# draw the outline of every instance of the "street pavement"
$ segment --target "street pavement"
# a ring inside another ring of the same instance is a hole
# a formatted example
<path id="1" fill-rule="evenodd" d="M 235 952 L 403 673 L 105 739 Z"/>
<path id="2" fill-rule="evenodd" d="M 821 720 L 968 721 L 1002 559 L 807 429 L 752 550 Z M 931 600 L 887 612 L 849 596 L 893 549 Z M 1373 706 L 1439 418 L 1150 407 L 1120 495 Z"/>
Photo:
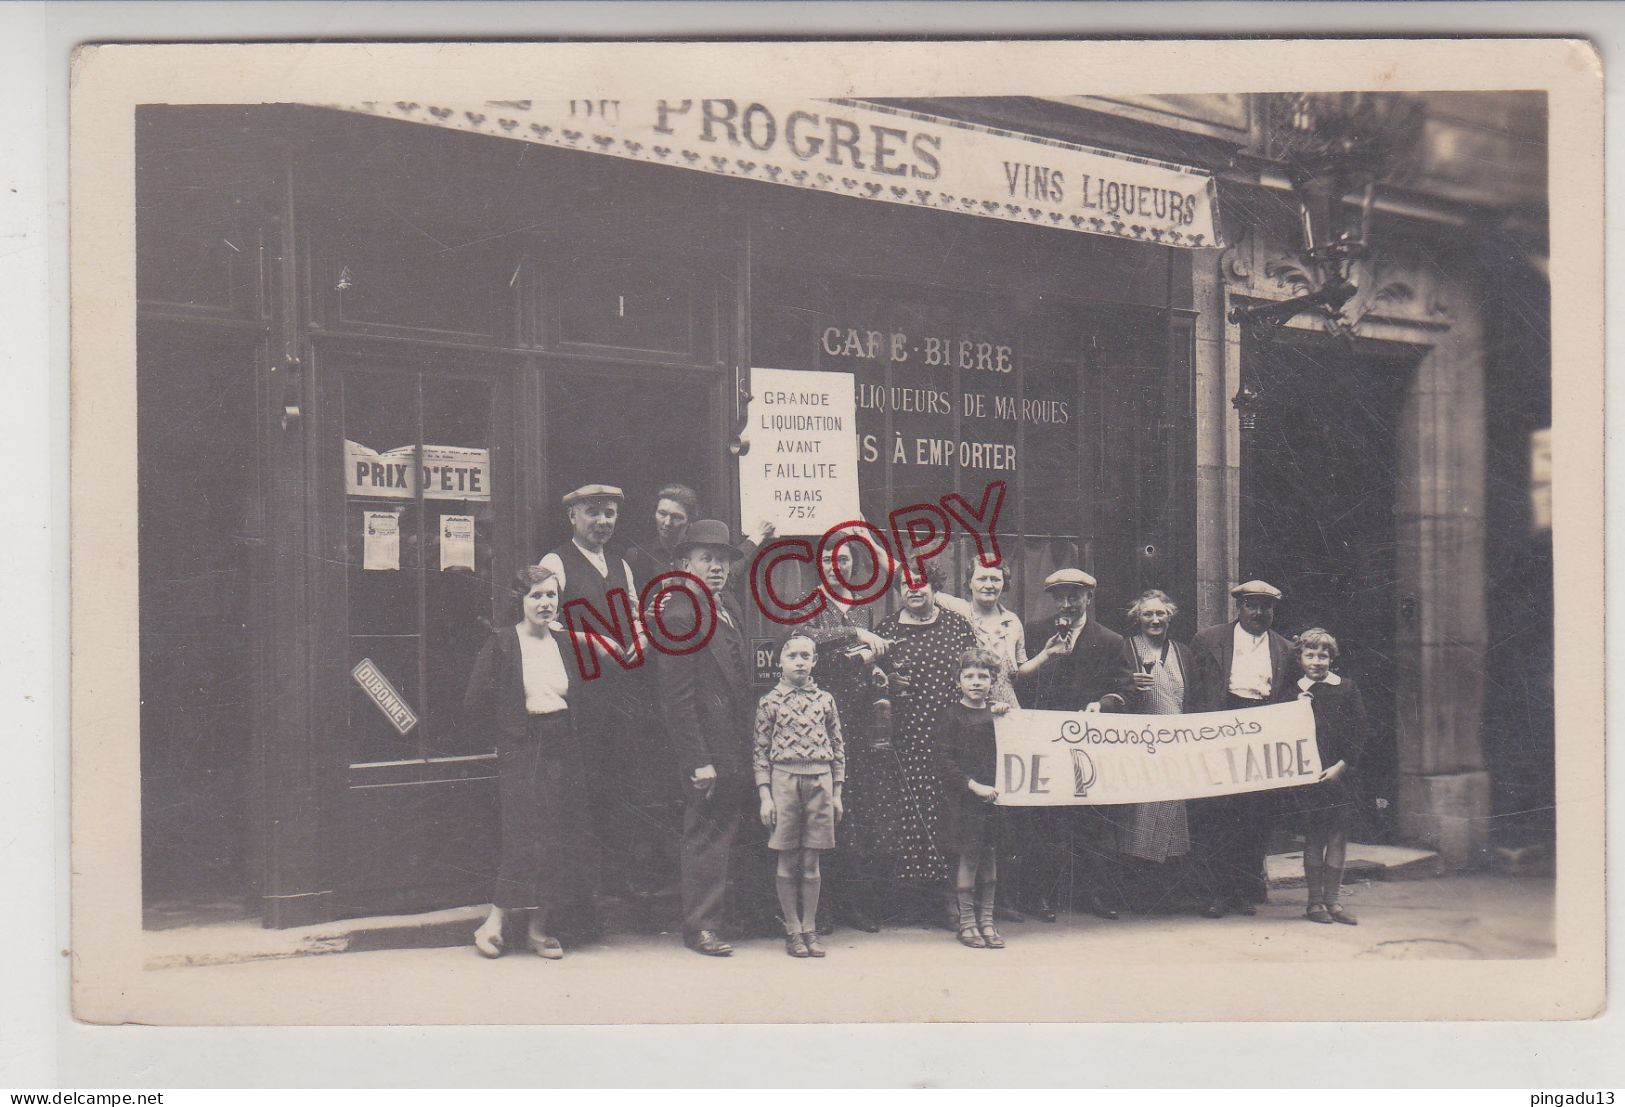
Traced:
<path id="1" fill-rule="evenodd" d="M 557 963 L 516 951 L 497 961 L 482 960 L 470 946 L 381 950 L 148 970 L 149 982 L 178 997 L 216 996 L 231 1021 L 370 1022 L 396 1008 L 405 1021 L 463 1022 L 726 1021 L 860 1021 L 918 1009 L 922 1001 L 940 994 L 942 1018 L 964 1018 L 966 994 L 991 995 L 976 1017 L 1023 1018 L 1022 990 L 1051 980 L 1057 988 L 1087 989 L 1093 973 L 1132 967 L 1147 988 L 1193 987 L 1192 965 L 1223 973 L 1252 962 L 1284 966 L 1442 960 L 1506 960 L 1549 957 L 1555 953 L 1552 880 L 1484 873 L 1419 880 L 1360 882 L 1344 887 L 1343 902 L 1359 917 L 1360 926 L 1318 925 L 1303 918 L 1302 889 L 1276 888 L 1256 917 L 1130 916 L 1111 922 L 1083 914 L 1063 915 L 1058 923 L 1001 923 L 1009 948 L 999 951 L 964 949 L 946 929 L 902 928 L 871 935 L 842 928 L 824 941 L 830 955 L 819 962 L 791 959 L 779 939 L 742 940 L 731 959 L 705 958 L 682 947 L 677 935 L 615 935 L 571 950 Z M 1254 979 L 1294 979 L 1259 966 Z"/>

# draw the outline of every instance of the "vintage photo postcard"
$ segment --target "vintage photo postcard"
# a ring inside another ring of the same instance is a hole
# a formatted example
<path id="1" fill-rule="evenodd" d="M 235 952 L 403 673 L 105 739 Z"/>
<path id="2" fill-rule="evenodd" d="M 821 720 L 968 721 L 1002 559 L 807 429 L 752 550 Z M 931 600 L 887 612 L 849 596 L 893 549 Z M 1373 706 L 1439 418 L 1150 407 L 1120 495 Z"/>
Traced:
<path id="1" fill-rule="evenodd" d="M 78 1019 L 163 1024 L 525 1024 L 1587 1019 L 1603 1008 L 1602 83 L 1597 52 L 1580 40 L 96 45 L 77 53 L 72 91 L 73 979 Z"/>

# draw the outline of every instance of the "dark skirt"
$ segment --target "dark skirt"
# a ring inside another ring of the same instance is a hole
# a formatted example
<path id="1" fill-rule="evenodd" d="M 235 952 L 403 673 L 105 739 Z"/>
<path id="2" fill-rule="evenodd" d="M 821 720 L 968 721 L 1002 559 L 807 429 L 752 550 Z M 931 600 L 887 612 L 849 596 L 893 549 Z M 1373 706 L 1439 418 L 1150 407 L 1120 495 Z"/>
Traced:
<path id="1" fill-rule="evenodd" d="M 1354 814 L 1355 791 L 1346 772 L 1340 779 L 1277 790 L 1277 816 L 1288 829 L 1302 834 L 1325 833 L 1347 829 Z"/>
<path id="2" fill-rule="evenodd" d="M 937 839 L 939 849 L 950 864 L 958 857 L 967 856 L 974 857 L 986 848 L 1001 849 L 1001 832 L 1004 811 L 993 804 L 984 802 L 962 787 L 948 790 L 942 802 Z"/>
<path id="3" fill-rule="evenodd" d="M 526 739 L 500 747 L 497 760 L 500 813 L 500 854 L 493 906 L 506 909 L 556 908 L 588 902 L 595 886 L 598 863 L 588 791 L 573 721 L 568 712 L 530 716 Z"/>

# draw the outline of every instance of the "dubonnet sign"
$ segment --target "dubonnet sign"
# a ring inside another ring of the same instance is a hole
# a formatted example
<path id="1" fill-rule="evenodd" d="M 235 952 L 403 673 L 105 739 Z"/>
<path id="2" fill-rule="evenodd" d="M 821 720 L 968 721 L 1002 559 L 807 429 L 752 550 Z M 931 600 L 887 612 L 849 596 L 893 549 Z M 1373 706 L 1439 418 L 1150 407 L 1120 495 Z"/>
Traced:
<path id="1" fill-rule="evenodd" d="M 368 101 L 327 106 L 530 142 L 858 198 L 1181 247 L 1220 247 L 1215 213 L 1213 177 L 1192 168 L 863 101 L 711 98 L 646 100 L 512 100 L 463 103 Z"/>
<path id="2" fill-rule="evenodd" d="M 1117 804 L 1193 799 L 1312 784 L 1321 773 L 1311 702 L 1300 700 L 1241 710 L 1173 715 L 1144 715 L 1015 710 L 995 720 L 998 753 L 997 802 L 1003 806 L 1043 806 Z"/>

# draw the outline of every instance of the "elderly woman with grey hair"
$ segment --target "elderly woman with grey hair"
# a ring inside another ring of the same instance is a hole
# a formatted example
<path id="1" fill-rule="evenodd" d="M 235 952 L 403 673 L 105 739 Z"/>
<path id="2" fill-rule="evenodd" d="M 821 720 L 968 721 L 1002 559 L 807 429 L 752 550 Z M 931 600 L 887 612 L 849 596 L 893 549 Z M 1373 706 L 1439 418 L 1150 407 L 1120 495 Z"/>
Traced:
<path id="1" fill-rule="evenodd" d="M 1136 598 L 1127 611 L 1127 643 L 1137 664 L 1129 710 L 1149 714 L 1183 714 L 1192 670 L 1186 645 L 1172 640 L 1168 630 L 1179 608 L 1165 592 L 1151 588 Z M 1163 906 L 1174 883 L 1164 866 L 1190 853 L 1190 840 L 1185 800 L 1126 805 L 1110 808 L 1118 851 L 1131 860 L 1138 861 L 1141 879 L 1136 881 L 1153 907 Z"/>

